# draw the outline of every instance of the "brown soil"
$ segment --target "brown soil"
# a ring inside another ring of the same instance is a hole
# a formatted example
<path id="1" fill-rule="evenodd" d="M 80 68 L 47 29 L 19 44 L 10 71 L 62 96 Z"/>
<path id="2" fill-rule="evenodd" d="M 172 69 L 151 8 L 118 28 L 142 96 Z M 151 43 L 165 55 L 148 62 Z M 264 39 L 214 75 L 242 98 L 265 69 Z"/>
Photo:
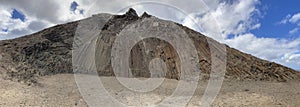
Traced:
<path id="1" fill-rule="evenodd" d="M 46 76 L 38 79 L 39 83 L 36 85 L 29 86 L 21 83 L 14 82 L 7 80 L 0 80 L 0 102 L 0 106 L 60 106 L 67 107 L 71 106 L 86 107 L 87 105 L 81 96 L 77 88 L 73 75 L 69 74 L 61 74 L 57 75 L 51 76 Z M 291 107 L 297 107 L 300 103 L 300 86 L 299 81 L 279 82 L 253 81 L 239 81 L 225 80 L 220 92 L 215 100 L 211 106 L 215 107 L 246 106 L 269 107 L 275 107 L 273 106 L 284 107 L 288 106 Z M 130 93 L 130 90 L 126 88 L 122 88 L 118 82 L 116 82 L 114 77 L 103 77 L 101 80 L 104 85 L 109 93 L 116 99 L 121 102 L 127 105 L 136 106 L 148 106 L 159 102 L 171 94 L 176 86 L 178 82 L 177 80 L 167 80 L 156 90 L 152 92 L 144 93 Z M 202 95 L 206 87 L 207 81 L 200 81 L 195 95 L 191 101 L 187 106 L 193 107 L 194 106 L 199 106 L 199 102 Z M 82 75 L 84 76 L 95 77 L 90 75 Z"/>

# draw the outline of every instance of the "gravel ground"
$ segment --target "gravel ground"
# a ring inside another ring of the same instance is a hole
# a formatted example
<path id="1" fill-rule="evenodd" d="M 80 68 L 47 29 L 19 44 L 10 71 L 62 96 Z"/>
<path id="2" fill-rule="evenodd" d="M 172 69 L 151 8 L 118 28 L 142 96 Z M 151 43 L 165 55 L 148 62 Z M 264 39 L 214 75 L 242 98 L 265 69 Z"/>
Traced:
<path id="1" fill-rule="evenodd" d="M 59 74 L 57 75 L 42 77 L 38 79 L 38 84 L 29 86 L 25 84 L 0 79 L 0 107 L 13 106 L 60 106 L 65 107 L 76 106 L 83 107 L 87 106 L 77 87 L 73 74 Z M 280 106 L 284 107 L 288 106 L 292 107 L 296 107 L 300 105 L 300 86 L 299 81 L 279 82 L 253 81 L 247 81 L 228 80 L 224 81 L 220 92 L 211 106 L 221 107 L 236 106 L 246 106 L 269 107 Z M 134 92 L 124 87 L 113 77 L 104 77 L 100 79 L 108 93 L 117 101 L 130 106 L 150 106 L 161 102 L 173 93 L 174 89 L 177 87 L 178 81 L 166 79 L 161 86 L 151 92 L 141 93 Z M 207 81 L 200 81 L 197 90 L 187 106 L 193 107 L 195 106 L 199 106 L 199 102 L 207 85 Z M 95 78 L 95 76 L 85 75 L 81 75 L 90 78 Z M 180 95 L 177 99 L 181 99 Z M 171 101 L 169 105 L 173 105 Z"/>

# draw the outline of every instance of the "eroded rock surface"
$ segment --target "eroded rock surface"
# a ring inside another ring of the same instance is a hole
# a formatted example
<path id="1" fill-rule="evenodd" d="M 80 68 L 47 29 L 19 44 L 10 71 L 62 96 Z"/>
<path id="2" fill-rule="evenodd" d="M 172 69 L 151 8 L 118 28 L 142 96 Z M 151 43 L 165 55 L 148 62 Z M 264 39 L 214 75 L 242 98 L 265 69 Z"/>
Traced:
<path id="1" fill-rule="evenodd" d="M 140 18 L 132 8 L 128 12 L 123 15 L 98 14 L 86 19 L 55 26 L 30 35 L 10 40 L 6 40 L 0 41 L 0 53 L 1 57 L 0 62 L 0 71 L 2 78 L 30 83 L 35 82 L 35 78 L 40 76 L 64 73 L 73 73 L 72 56 L 72 50 L 78 45 L 83 45 L 81 44 L 74 44 L 74 41 L 78 40 L 76 32 L 82 21 L 94 20 L 92 22 L 83 27 L 89 28 L 90 24 L 90 30 L 94 30 L 99 31 L 95 37 L 86 37 L 85 39 L 96 44 L 90 44 L 95 46 L 95 55 L 96 63 L 84 61 L 86 65 L 96 64 L 98 74 L 104 76 L 114 76 L 111 65 L 111 49 L 117 35 L 125 28 L 134 24 L 139 24 L 146 20 L 153 21 L 153 26 L 160 23 L 175 24 L 179 29 L 173 31 L 182 30 L 188 35 L 195 47 L 199 58 L 197 61 L 202 72 L 201 75 L 205 75 L 204 79 L 208 79 L 211 68 L 211 54 L 208 41 L 209 39 L 213 44 L 220 45 L 220 43 L 186 27 L 176 23 L 159 19 L 146 13 L 144 13 Z M 299 72 L 276 63 L 263 60 L 248 54 L 243 53 L 235 49 L 226 46 L 227 62 L 226 71 L 226 78 L 241 80 L 277 81 L 286 81 L 300 78 Z M 149 77 L 150 75 L 148 67 L 151 60 L 155 58 L 161 58 L 167 65 L 166 78 L 176 79 L 180 79 L 178 75 L 182 72 L 179 68 L 181 67 L 180 60 L 176 51 L 168 42 L 155 38 L 149 38 L 141 41 L 136 44 L 131 51 L 130 60 L 129 64 L 133 71 L 132 74 L 137 77 Z M 157 27 L 158 31 L 162 29 Z M 177 36 L 176 34 L 171 36 Z"/>

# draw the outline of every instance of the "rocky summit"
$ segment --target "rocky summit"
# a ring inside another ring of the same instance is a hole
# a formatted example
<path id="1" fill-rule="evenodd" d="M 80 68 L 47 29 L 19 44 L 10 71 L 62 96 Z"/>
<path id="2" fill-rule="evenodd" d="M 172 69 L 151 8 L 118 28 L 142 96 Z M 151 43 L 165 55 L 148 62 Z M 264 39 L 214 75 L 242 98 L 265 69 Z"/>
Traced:
<path id="1" fill-rule="evenodd" d="M 82 65 L 90 66 L 95 64 L 97 72 L 101 76 L 114 76 L 111 59 L 112 48 L 118 35 L 127 33 L 123 30 L 130 31 L 137 27 L 142 28 L 152 25 L 151 29 L 147 31 L 142 31 L 148 34 L 157 35 L 156 31 L 164 31 L 164 29 L 158 26 L 165 26 L 165 28 L 176 28 L 171 31 L 165 30 L 165 34 L 173 36 L 177 36 L 181 33 L 187 34 L 195 47 L 198 55 L 197 63 L 201 66 L 198 68 L 202 71 L 200 75 L 204 77 L 203 79 L 208 79 L 211 69 L 212 60 L 212 55 L 209 44 L 214 44 L 211 46 L 223 45 L 216 41 L 203 35 L 180 24 L 173 22 L 159 19 L 146 13 L 140 16 L 133 9 L 129 9 L 129 11 L 122 15 L 113 15 L 104 13 L 95 15 L 89 18 L 77 21 L 59 25 L 49 28 L 43 30 L 33 34 L 10 40 L 6 40 L 0 41 L 0 73 L 2 78 L 17 81 L 29 83 L 35 83 L 37 78 L 41 76 L 65 73 L 73 73 L 73 68 L 75 68 L 72 57 L 72 51 L 82 44 L 83 40 L 92 42 L 95 50 L 92 58 L 96 60 L 89 63 L 88 57 L 81 58 L 83 61 Z M 267 81 L 286 81 L 300 79 L 300 73 L 292 69 L 273 62 L 260 59 L 249 54 L 244 53 L 225 45 L 226 51 L 226 71 L 225 78 L 229 79 L 242 80 Z M 167 69 L 166 70 L 165 75 L 158 74 L 159 77 L 164 76 L 171 79 L 180 79 L 181 67 L 179 55 L 174 47 L 166 41 L 156 38 L 147 38 L 137 42 L 130 51 L 129 65 L 132 70 L 132 76 L 137 77 L 150 77 L 151 75 L 149 68 L 149 64 L 152 59 L 159 58 L 164 61 Z M 79 34 L 85 31 L 93 31 L 94 34 L 88 35 L 82 38 L 77 38 Z M 81 27 L 82 29 L 78 31 Z"/>

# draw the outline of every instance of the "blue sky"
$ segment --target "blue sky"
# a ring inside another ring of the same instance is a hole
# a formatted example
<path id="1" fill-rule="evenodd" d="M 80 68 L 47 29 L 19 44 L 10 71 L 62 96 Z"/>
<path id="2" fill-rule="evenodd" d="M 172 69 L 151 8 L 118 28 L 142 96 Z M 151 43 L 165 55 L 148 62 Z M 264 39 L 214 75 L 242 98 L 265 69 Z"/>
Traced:
<path id="1" fill-rule="evenodd" d="M 258 37 L 267 38 L 283 38 L 289 40 L 294 40 L 300 37 L 300 33 L 299 24 L 300 20 L 299 20 L 295 23 L 288 22 L 286 23 L 282 23 L 282 21 L 286 19 L 286 17 L 290 16 L 290 17 L 298 13 L 300 13 L 300 1 L 298 0 L 284 1 L 286 0 L 261 0 L 261 5 L 260 3 L 259 8 L 262 12 L 262 18 L 258 18 L 261 24 L 261 28 L 250 31 Z M 299 65 L 295 65 L 293 66 L 289 66 L 299 70 L 300 70 L 300 66 Z M 298 29 L 292 33 L 291 31 L 295 30 L 293 29 Z M 299 57 L 297 61 L 298 62 L 300 62 Z M 299 52 L 294 52 L 298 54 L 300 53 L 299 51 L 298 51 Z M 300 49 L 299 45 L 297 49 Z"/>
<path id="2" fill-rule="evenodd" d="M 293 39 L 297 37 L 298 37 L 300 32 L 298 32 L 294 34 L 290 34 L 288 33 L 298 25 L 289 23 L 285 24 L 280 24 L 280 21 L 284 19 L 286 16 L 290 14 L 290 15 L 295 14 L 300 12 L 300 1 L 298 0 L 287 1 L 283 0 L 262 0 L 261 3 L 260 7 L 259 5 L 260 10 L 262 10 L 263 18 L 260 18 L 261 25 L 260 29 L 255 30 L 251 31 L 259 37 L 267 37 L 286 38 Z"/>
<path id="3" fill-rule="evenodd" d="M 14 8 L 11 14 L 11 18 L 14 19 L 18 19 L 24 22 L 26 17 L 25 16 L 24 14 L 15 9 Z"/>
<path id="4" fill-rule="evenodd" d="M 75 11 L 79 5 L 78 4 L 76 1 L 73 1 L 70 6 L 70 11 Z"/>
<path id="5" fill-rule="evenodd" d="M 175 21 L 191 28 L 219 41 L 244 52 L 249 53 L 260 58 L 279 63 L 295 69 L 300 70 L 300 0 L 294 0 L 288 1 L 280 0 L 203 0 L 203 3 L 199 0 L 191 0 L 188 2 L 180 0 L 163 1 L 157 0 L 135 0 L 121 1 L 89 0 L 48 0 L 44 1 L 38 0 L 32 0 L 32 2 L 23 1 L 15 2 L 7 0 L 0 3 L 0 39 L 10 39 L 33 33 L 45 28 L 58 24 L 69 22 L 89 17 L 93 14 L 104 13 L 119 13 L 119 10 L 131 5 L 137 10 L 140 15 L 145 11 L 160 18 Z M 167 4 L 182 10 L 186 13 L 183 14 L 165 5 L 156 5 L 160 3 Z M 156 4 L 132 5 L 141 1 L 150 1 L 158 3 Z M 215 30 L 217 24 L 220 31 Z M 222 36 L 217 36 L 218 32 L 222 34 Z M 209 9 L 204 8 L 206 5 Z M 196 25 L 201 27 L 199 29 Z"/>

